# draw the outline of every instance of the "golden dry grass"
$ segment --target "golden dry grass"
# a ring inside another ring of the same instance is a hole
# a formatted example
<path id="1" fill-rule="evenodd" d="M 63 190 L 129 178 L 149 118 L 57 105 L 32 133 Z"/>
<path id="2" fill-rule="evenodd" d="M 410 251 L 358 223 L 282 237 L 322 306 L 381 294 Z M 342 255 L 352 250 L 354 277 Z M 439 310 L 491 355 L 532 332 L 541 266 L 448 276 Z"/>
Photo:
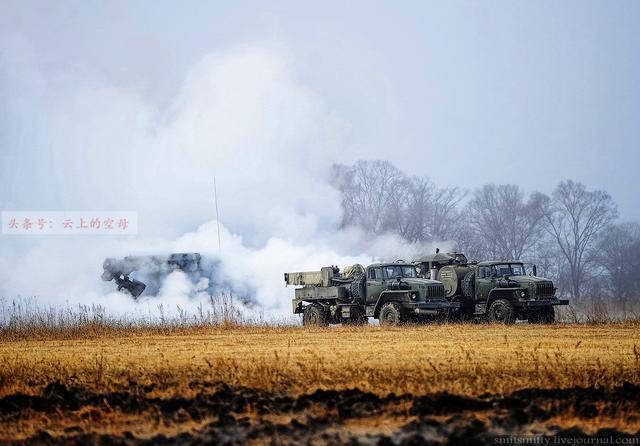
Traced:
<path id="1" fill-rule="evenodd" d="M 358 388 L 380 394 L 408 392 L 422 394 L 440 391 L 469 395 L 480 395 L 484 393 L 506 394 L 522 388 L 562 388 L 593 385 L 610 387 L 626 382 L 640 384 L 640 326 L 636 323 L 606 325 L 558 325 L 546 326 L 522 325 L 511 326 L 489 325 L 434 325 L 386 329 L 377 326 L 318 329 L 227 326 L 173 330 L 167 335 L 162 330 L 136 329 L 107 330 L 85 339 L 79 334 L 58 333 L 55 340 L 38 335 L 15 338 L 4 336 L 0 344 L 0 396 L 18 392 L 35 393 L 55 379 L 69 385 L 78 384 L 99 391 L 128 389 L 134 382 L 137 386 L 155 385 L 153 393 L 189 396 L 211 383 L 221 382 L 279 392 L 304 393 L 319 389 Z"/>

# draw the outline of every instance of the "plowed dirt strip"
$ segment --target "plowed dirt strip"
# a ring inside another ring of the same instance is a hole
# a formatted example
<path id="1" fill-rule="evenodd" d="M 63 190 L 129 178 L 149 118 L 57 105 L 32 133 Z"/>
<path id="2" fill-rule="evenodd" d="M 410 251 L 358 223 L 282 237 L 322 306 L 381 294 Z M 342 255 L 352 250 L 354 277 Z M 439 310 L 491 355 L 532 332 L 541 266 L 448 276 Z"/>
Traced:
<path id="1" fill-rule="evenodd" d="M 616 388 L 533 389 L 521 390 L 505 397 L 489 395 L 476 398 L 440 393 L 419 396 L 411 394 L 379 396 L 357 390 L 341 391 L 317 391 L 311 394 L 296 396 L 279 395 L 259 390 L 218 385 L 191 398 L 159 398 L 146 395 L 145 390 L 132 385 L 129 392 L 96 393 L 81 387 L 69 387 L 54 381 L 38 395 L 12 394 L 0 399 L 0 441 L 12 444 L 264 444 L 393 444 L 456 443 L 462 439 L 468 444 L 495 444 L 496 437 L 507 435 L 544 435 L 571 438 L 593 436 L 634 439 L 640 434 L 640 386 L 628 384 Z"/>

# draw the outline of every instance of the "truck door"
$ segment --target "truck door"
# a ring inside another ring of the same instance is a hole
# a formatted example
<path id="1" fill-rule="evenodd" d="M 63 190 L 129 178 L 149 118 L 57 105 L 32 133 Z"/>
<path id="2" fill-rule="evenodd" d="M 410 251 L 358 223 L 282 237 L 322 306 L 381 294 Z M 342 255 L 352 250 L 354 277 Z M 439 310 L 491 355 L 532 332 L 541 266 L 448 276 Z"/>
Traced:
<path id="1" fill-rule="evenodd" d="M 487 266 L 480 266 L 478 270 L 475 289 L 476 293 L 476 302 L 484 302 L 487 300 L 489 293 L 494 286 L 493 283 L 494 279 L 491 272 L 491 267 Z"/>
<path id="2" fill-rule="evenodd" d="M 382 268 L 378 267 L 374 267 L 369 269 L 367 273 L 366 290 L 366 304 L 372 304 L 376 302 L 380 294 L 385 288 L 383 276 Z"/>

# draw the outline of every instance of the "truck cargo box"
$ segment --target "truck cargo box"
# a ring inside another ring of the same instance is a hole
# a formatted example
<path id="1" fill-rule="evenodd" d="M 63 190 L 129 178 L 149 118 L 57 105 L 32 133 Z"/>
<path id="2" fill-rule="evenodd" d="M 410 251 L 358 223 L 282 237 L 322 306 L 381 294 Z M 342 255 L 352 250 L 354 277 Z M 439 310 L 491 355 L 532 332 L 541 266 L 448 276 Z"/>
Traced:
<path id="1" fill-rule="evenodd" d="M 331 282 L 334 272 L 332 267 L 324 267 L 319 271 L 297 272 L 284 273 L 284 278 L 286 285 L 310 286 L 322 286 L 327 287 L 332 285 Z"/>
<path id="2" fill-rule="evenodd" d="M 295 294 L 296 299 L 331 299 L 348 300 L 346 287 L 334 286 L 329 287 L 307 287 L 296 289 Z"/>

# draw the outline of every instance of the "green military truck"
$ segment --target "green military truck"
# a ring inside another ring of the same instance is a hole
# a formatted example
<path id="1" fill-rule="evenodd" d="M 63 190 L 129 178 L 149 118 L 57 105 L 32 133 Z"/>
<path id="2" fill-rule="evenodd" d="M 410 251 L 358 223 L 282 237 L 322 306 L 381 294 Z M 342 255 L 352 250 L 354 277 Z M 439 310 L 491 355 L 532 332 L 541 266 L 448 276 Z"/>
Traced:
<path id="1" fill-rule="evenodd" d="M 459 303 L 449 301 L 445 296 L 445 289 L 442 283 L 418 277 L 415 266 L 410 263 L 399 261 L 392 263 L 381 263 L 370 265 L 365 268 L 360 265 L 348 266 L 342 274 L 337 267 L 323 267 L 320 271 L 284 273 L 285 284 L 297 286 L 292 304 L 294 314 L 303 314 L 303 325 L 324 325 L 341 323 L 358 325 L 367 323 L 369 317 L 378 319 L 382 325 L 397 325 L 407 322 L 425 322 L 439 315 L 459 308 Z"/>
<path id="2" fill-rule="evenodd" d="M 438 280 L 444 284 L 446 296 L 450 301 L 461 303 L 457 315 L 462 319 L 479 318 L 501 323 L 513 323 L 518 319 L 526 319 L 531 323 L 551 323 L 555 321 L 555 305 L 568 305 L 568 300 L 555 297 L 556 289 L 551 280 L 536 276 L 536 268 L 534 264 L 531 274 L 527 275 L 524 263 L 519 261 L 495 261 L 469 262 L 463 253 L 437 253 L 425 256 L 414 262 L 420 276 Z"/>

